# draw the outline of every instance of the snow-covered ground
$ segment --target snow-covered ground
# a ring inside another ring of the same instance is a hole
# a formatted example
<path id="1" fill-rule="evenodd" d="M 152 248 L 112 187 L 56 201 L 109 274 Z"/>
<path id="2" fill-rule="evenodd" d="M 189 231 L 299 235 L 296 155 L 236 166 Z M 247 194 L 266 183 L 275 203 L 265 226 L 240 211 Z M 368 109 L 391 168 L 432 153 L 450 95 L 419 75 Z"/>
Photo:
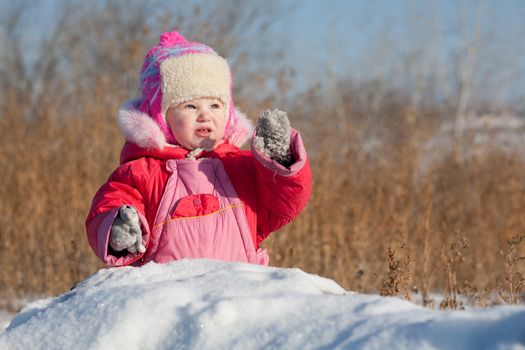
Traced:
<path id="1" fill-rule="evenodd" d="M 11 319 L 12 319 L 14 315 L 4 310 L 0 310 L 0 332 L 4 330 L 8 325 Z"/>
<path id="2" fill-rule="evenodd" d="M 525 117 L 503 113 L 500 115 L 468 115 L 462 129 L 466 143 L 465 156 L 479 156 L 489 151 L 497 150 L 517 157 L 523 159 L 523 150 L 525 146 Z M 453 150 L 455 143 L 454 139 L 456 126 L 454 122 L 444 122 L 431 138 L 422 144 L 419 149 L 422 162 L 422 169 L 426 169 L 431 164 L 439 160 Z"/>
<path id="3" fill-rule="evenodd" d="M 183 260 L 163 265 L 150 263 L 140 268 L 118 268 L 101 270 L 80 284 L 73 290 L 58 297 L 35 301 L 15 316 L 4 332 L 0 334 L 0 349 L 293 349 L 525 349 L 525 307 L 500 306 L 489 309 L 447 312 L 433 311 L 399 299 L 353 293 L 344 290 L 333 281 L 295 269 L 286 269 L 204 260 Z"/>

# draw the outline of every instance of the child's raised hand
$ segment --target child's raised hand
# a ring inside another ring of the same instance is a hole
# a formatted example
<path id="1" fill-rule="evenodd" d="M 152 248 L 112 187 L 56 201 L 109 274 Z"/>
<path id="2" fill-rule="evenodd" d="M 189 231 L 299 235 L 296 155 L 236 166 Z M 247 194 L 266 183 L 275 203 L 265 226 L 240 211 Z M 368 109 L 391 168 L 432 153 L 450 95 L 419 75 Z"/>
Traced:
<path id="1" fill-rule="evenodd" d="M 134 207 L 129 205 L 124 205 L 119 208 L 119 214 L 115 219 L 112 226 L 109 240 L 109 244 L 114 250 L 119 251 L 127 249 L 129 252 L 134 253 L 138 252 L 141 253 L 145 252 L 145 248 L 142 243 L 142 233 L 141 231 L 138 213 Z"/>
<path id="2" fill-rule="evenodd" d="M 260 114 L 256 129 L 256 136 L 254 137 L 253 144 L 256 149 L 267 156 L 281 164 L 287 166 L 292 162 L 292 158 L 290 148 L 290 125 L 287 113 L 276 109 L 272 110 L 265 110 Z"/>

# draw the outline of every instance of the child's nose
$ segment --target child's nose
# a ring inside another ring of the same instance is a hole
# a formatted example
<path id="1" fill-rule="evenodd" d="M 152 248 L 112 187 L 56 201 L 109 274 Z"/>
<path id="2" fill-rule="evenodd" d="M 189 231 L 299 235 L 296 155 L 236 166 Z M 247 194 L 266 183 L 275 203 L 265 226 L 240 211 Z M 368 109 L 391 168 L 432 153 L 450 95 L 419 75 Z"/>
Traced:
<path id="1" fill-rule="evenodd" d="M 209 121 L 210 119 L 210 111 L 206 109 L 203 109 L 199 111 L 198 120 L 201 121 Z"/>

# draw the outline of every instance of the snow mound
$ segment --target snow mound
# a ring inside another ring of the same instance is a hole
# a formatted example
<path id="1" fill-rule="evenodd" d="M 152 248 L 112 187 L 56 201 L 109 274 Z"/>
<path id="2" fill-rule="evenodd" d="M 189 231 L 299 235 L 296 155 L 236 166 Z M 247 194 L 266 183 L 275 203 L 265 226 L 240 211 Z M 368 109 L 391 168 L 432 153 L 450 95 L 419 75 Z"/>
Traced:
<path id="1" fill-rule="evenodd" d="M 509 349 L 525 349 L 525 307 L 502 306 L 489 309 L 449 312 L 432 311 L 399 299 L 347 292 L 331 280 L 306 273 L 298 269 L 285 269 L 207 260 L 183 260 L 165 264 L 150 263 L 140 268 L 125 267 L 101 270 L 63 295 L 33 302 L 15 316 L 0 337 L 0 349 L 283 349 L 435 349 Z"/>

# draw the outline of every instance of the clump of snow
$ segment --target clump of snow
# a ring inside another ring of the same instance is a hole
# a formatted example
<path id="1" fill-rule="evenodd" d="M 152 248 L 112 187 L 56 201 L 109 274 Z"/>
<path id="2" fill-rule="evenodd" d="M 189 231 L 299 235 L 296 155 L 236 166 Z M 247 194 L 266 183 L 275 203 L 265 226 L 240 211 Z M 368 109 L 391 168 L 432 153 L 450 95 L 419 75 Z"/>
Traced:
<path id="1" fill-rule="evenodd" d="M 33 302 L 15 316 L 4 332 L 0 334 L 0 349 L 178 349 L 182 348 L 205 349 L 309 349 L 318 348 L 335 349 L 416 349 L 451 348 L 472 349 L 525 348 L 525 307 L 500 306 L 490 309 L 448 312 L 433 311 L 399 299 L 347 292 L 333 281 L 295 269 L 285 269 L 207 260 L 183 260 L 165 264 L 150 263 L 140 268 L 125 267 L 101 270 L 63 295 Z"/>

